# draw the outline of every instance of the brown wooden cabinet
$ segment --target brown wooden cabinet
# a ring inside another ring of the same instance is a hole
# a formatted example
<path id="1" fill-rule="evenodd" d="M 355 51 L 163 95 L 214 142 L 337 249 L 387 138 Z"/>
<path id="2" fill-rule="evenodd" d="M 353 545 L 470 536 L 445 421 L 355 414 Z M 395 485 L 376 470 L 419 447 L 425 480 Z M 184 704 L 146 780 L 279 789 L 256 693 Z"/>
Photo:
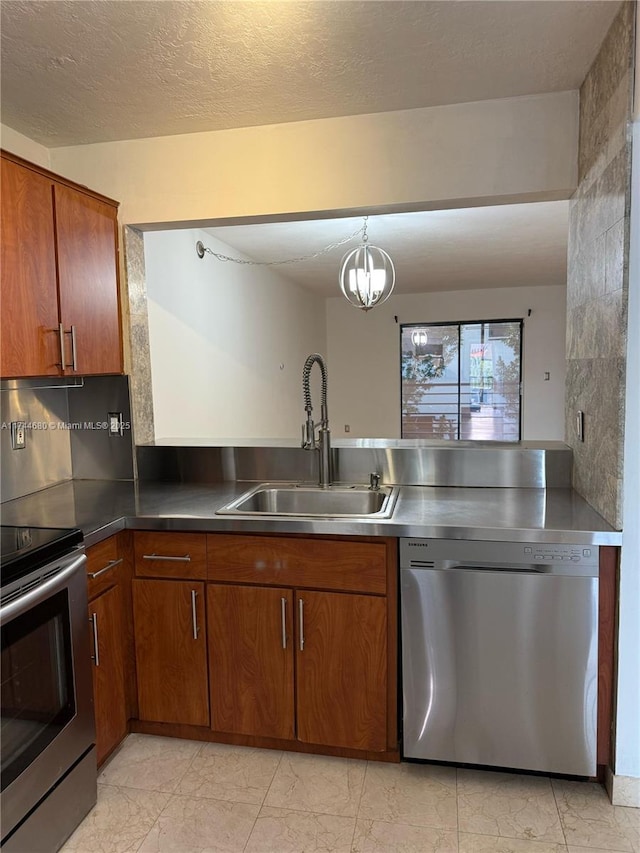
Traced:
<path id="1" fill-rule="evenodd" d="M 206 639 L 204 600 L 205 583 L 192 581 L 137 579 L 133 580 L 133 605 L 139 716 L 141 720 L 209 726 L 209 707 Z"/>
<path id="2" fill-rule="evenodd" d="M 89 613 L 92 635 L 93 682 L 96 729 L 96 741 L 97 761 L 100 765 L 104 760 L 123 739 L 127 732 L 127 721 L 125 690 L 125 668 L 123 638 L 123 604 L 120 586 L 113 586 L 89 603 Z"/>
<path id="3" fill-rule="evenodd" d="M 92 663 L 97 760 L 100 765 L 125 737 L 131 712 L 129 697 L 130 679 L 134 676 L 129 667 L 131 659 L 129 625 L 129 566 L 122 539 L 127 534 L 119 534 L 111 537 L 87 550 L 87 569 Z"/>
<path id="4" fill-rule="evenodd" d="M 2 237 L 1 282 L 2 313 L 1 376 L 9 378 L 32 376 L 105 374 L 122 372 L 122 357 L 117 264 L 117 203 L 76 185 L 19 158 L 2 152 Z"/>
<path id="5" fill-rule="evenodd" d="M 134 731 L 230 743 L 399 761 L 397 715 L 397 539 L 137 531 L 133 534 L 136 576 L 132 585 L 139 715 L 132 725 Z"/>
<path id="6" fill-rule="evenodd" d="M 135 531 L 134 538 L 135 572 L 137 577 L 143 577 L 179 579 L 192 579 L 205 580 L 207 576 L 206 553 L 206 533 L 150 532 Z"/>
<path id="7" fill-rule="evenodd" d="M 212 731 L 266 738 L 277 738 L 320 747 L 393 754 L 397 750 L 396 633 L 396 569 L 394 540 L 345 540 L 314 538 L 215 534 L 207 537 L 208 578 L 208 619 Z"/>
<path id="8" fill-rule="evenodd" d="M 211 728 L 217 731 L 286 739 L 295 738 L 294 702 L 293 595 L 291 590 L 277 588 L 208 584 L 207 595 L 211 706 Z"/>
<path id="9" fill-rule="evenodd" d="M 209 726 L 209 700 L 205 604 L 205 585 L 202 581 L 206 578 L 206 534 L 195 533 L 135 531 L 133 538 L 136 578 L 133 582 L 133 604 L 139 719 L 144 721 L 203 726 Z"/>
<path id="10" fill-rule="evenodd" d="M 2 304 L 1 371 L 3 377 L 56 375 L 60 373 L 60 349 L 58 331 L 58 310 L 52 187 L 50 179 L 3 158 L 1 162 L 1 300 Z"/>
<path id="11" fill-rule="evenodd" d="M 366 595 L 323 592 L 305 590 L 296 592 L 296 611 L 298 618 L 298 640 L 296 644 L 296 701 L 298 737 L 302 742 L 383 752 L 387 747 L 387 605 L 385 598 Z"/>

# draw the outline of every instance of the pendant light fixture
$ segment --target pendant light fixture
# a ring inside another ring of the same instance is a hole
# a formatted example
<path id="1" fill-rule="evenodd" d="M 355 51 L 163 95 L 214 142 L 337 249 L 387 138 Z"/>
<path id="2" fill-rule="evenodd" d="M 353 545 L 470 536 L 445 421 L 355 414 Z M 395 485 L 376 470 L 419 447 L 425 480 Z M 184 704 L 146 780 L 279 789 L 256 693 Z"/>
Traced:
<path id="1" fill-rule="evenodd" d="M 364 217 L 363 236 L 362 244 L 346 254 L 341 263 L 339 279 L 342 293 L 351 304 L 365 311 L 385 302 L 393 291 L 395 283 L 395 268 L 389 255 L 384 250 L 368 244 L 367 225 L 368 217 Z"/>
<path id="2" fill-rule="evenodd" d="M 428 334 L 426 328 L 415 328 L 411 333 L 410 338 L 413 349 L 413 355 L 416 360 L 427 360 L 433 365 L 436 372 L 434 375 L 441 376 L 444 369 L 444 349 L 442 343 L 430 343 Z"/>
<path id="3" fill-rule="evenodd" d="M 411 342 L 417 355 L 423 352 L 428 342 L 428 335 L 426 329 L 416 329 L 411 332 Z"/>

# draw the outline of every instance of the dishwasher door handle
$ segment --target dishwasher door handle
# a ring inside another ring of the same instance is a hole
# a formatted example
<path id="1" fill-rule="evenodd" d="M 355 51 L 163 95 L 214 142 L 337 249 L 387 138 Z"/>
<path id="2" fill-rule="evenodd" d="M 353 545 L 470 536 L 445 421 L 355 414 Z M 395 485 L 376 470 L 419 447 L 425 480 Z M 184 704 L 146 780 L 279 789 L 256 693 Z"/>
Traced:
<path id="1" fill-rule="evenodd" d="M 449 566 L 444 566 L 445 570 L 454 571 L 489 572 L 493 572 L 519 574 L 538 574 L 545 571 L 544 570 L 548 564 L 542 564 L 538 567 L 533 565 L 529 567 L 527 566 L 493 565 L 486 565 L 466 564 L 462 563 Z"/>
<path id="2" fill-rule="evenodd" d="M 458 571 L 512 574 L 544 574 L 555 567 L 573 565 L 566 562 L 562 563 L 542 562 L 538 565 L 528 564 L 514 565 L 498 563 L 488 563 L 484 564 L 440 560 L 435 562 L 400 566 L 403 571 Z"/>

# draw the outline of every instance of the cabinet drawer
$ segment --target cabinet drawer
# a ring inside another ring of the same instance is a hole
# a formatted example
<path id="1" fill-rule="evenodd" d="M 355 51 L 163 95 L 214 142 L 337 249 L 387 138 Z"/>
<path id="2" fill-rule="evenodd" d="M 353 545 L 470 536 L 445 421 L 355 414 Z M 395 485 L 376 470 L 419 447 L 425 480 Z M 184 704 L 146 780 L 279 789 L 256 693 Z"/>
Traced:
<path id="1" fill-rule="evenodd" d="M 179 533 L 136 532 L 134 536 L 135 574 L 140 577 L 206 579 L 206 534 Z"/>
<path id="2" fill-rule="evenodd" d="M 384 595 L 386 591 L 386 544 L 382 543 L 276 537 L 248 536 L 225 534 L 208 534 L 207 539 L 208 579 L 219 581 L 347 591 L 366 592 Z"/>
<path id="3" fill-rule="evenodd" d="M 86 550 L 87 562 L 88 592 L 88 599 L 91 600 L 117 582 L 119 574 L 119 569 L 123 561 L 119 555 L 118 540 L 117 534 L 91 547 Z"/>

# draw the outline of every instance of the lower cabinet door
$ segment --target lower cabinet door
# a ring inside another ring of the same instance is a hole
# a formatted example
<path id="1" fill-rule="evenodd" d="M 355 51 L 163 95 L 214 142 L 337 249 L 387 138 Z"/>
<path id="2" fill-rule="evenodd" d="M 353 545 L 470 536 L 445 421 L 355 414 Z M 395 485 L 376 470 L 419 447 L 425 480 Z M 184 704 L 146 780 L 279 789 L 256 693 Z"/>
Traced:
<path id="1" fill-rule="evenodd" d="M 293 634 L 293 591 L 289 589 L 258 587 L 246 587 L 209 584 L 207 595 L 211 709 L 211 728 L 217 731 L 286 739 L 294 739 Z"/>
<path id="2" fill-rule="evenodd" d="M 127 720 L 125 687 L 123 606 L 120 586 L 114 586 L 89 603 L 89 617 L 92 636 L 93 684 L 96 727 L 96 739 L 97 761 L 99 765 L 125 737 L 127 729 Z"/>
<path id="3" fill-rule="evenodd" d="M 134 579 L 132 583 L 139 711 L 139 718 L 143 720 L 203 726 L 209 726 L 209 712 L 204 592 L 204 583 L 188 581 Z"/>
<path id="4" fill-rule="evenodd" d="M 385 598 L 366 595 L 298 590 L 295 596 L 297 621 L 296 666 L 297 725 L 299 741 L 308 743 L 382 751 L 387 748 L 387 603 Z"/>

